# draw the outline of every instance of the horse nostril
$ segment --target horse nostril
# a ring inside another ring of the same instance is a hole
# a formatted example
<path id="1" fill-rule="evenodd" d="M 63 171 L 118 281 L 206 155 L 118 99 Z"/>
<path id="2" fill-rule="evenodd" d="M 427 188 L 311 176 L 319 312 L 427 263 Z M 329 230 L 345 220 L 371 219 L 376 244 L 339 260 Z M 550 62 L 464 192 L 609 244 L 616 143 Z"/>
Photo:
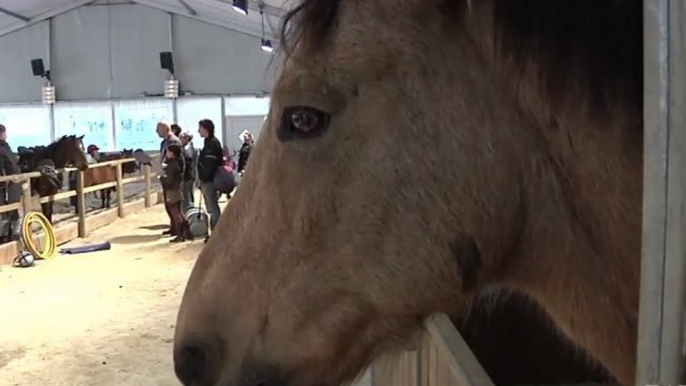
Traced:
<path id="1" fill-rule="evenodd" d="M 180 381 L 185 385 L 205 384 L 209 382 L 208 352 L 197 346 L 183 346 L 182 348 L 174 351 L 174 364 L 175 372 Z"/>

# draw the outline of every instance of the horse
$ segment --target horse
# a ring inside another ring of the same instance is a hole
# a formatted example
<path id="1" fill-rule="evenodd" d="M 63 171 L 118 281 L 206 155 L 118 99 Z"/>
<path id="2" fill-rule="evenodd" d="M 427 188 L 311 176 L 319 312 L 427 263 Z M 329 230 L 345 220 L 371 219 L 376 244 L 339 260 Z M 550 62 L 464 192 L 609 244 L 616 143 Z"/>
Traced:
<path id="1" fill-rule="evenodd" d="M 235 385 L 332 386 L 351 381 L 381 354 L 402 348 L 431 314 L 443 312 L 457 319 L 470 317 L 470 308 L 516 294 L 540 310 L 536 339 L 549 327 L 564 345 L 582 350 L 584 359 L 602 367 L 622 386 L 634 384 L 640 268 L 643 149 L 642 1 L 582 0 L 419 0 L 385 1 L 304 0 L 285 16 L 282 43 L 285 61 L 271 95 L 269 115 L 250 161 L 250 168 L 192 269 L 178 313 L 173 348 L 175 374 L 184 385 Z M 499 314 L 501 326 L 519 308 Z M 475 312 L 486 316 L 471 325 L 488 325 L 488 312 Z M 474 349 L 494 358 L 499 353 Z M 548 350 L 537 357 L 558 355 Z"/>
<path id="2" fill-rule="evenodd" d="M 105 166 L 103 167 L 90 167 L 83 172 L 84 188 L 94 186 L 105 183 L 116 181 L 116 166 Z M 107 153 L 101 154 L 99 162 L 105 162 L 129 158 L 133 157 L 133 150 L 125 149 L 117 153 Z M 116 187 L 106 188 L 100 191 L 101 209 L 109 209 L 111 206 L 111 192 L 116 191 Z M 123 175 L 134 174 L 139 168 L 138 164 L 132 161 L 121 165 Z M 74 175 L 69 182 L 70 189 L 76 189 L 76 179 Z M 70 201 L 78 214 L 77 199 L 75 197 Z"/>
<path id="3" fill-rule="evenodd" d="M 41 197 L 53 195 L 61 190 L 62 184 L 61 174 L 56 173 L 56 169 L 62 169 L 68 166 L 74 166 L 82 170 L 88 169 L 88 164 L 84 152 L 83 144 L 82 140 L 83 136 L 77 137 L 74 135 L 65 135 L 55 141 L 47 146 L 38 146 L 31 148 L 19 153 L 19 165 L 23 172 L 28 172 L 39 171 L 42 175 L 31 180 L 31 188 L 32 194 L 37 194 Z M 53 202 L 41 203 L 41 210 L 44 216 L 52 223 L 53 206 Z"/>

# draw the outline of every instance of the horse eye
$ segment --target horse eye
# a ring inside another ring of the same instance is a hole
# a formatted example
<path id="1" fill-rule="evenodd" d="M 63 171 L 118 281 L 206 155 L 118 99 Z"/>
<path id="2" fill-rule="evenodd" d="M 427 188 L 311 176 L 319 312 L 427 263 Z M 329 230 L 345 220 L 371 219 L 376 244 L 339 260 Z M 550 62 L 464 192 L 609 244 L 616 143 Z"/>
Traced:
<path id="1" fill-rule="evenodd" d="M 330 114 L 315 108 L 303 106 L 289 107 L 284 109 L 282 117 L 282 126 L 278 136 L 283 140 L 299 138 L 310 138 L 321 134 L 328 127 L 330 120 Z"/>

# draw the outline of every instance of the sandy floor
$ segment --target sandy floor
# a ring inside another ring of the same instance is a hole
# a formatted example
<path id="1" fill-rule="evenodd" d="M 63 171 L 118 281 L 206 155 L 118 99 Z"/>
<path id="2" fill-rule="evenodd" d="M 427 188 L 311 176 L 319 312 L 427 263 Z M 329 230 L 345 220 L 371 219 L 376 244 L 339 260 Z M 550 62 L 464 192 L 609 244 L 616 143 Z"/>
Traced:
<path id="1" fill-rule="evenodd" d="M 0 368 L 0 386 L 63 386 L 179 385 L 173 374 L 171 352 L 174 324 L 179 302 L 194 260 L 203 245 L 202 241 L 171 246 L 160 234 L 166 224 L 164 210 L 158 206 L 145 212 L 129 216 L 93 233 L 88 239 L 72 242 L 69 246 L 106 241 L 112 241 L 112 250 L 72 256 L 60 255 L 49 261 L 41 261 L 31 268 L 0 267 Z"/>
<path id="2" fill-rule="evenodd" d="M 171 346 L 176 312 L 184 286 L 195 258 L 203 245 L 202 241 L 173 246 L 160 236 L 165 212 L 159 208 L 135 215 L 95 232 L 87 239 L 72 243 L 76 245 L 110 240 L 113 245 L 110 251 L 71 256 L 59 255 L 52 260 L 38 262 L 35 267 L 24 269 L 2 267 L 0 273 L 0 304 L 3 316 L 0 320 L 0 385 L 178 385 L 172 371 Z"/>

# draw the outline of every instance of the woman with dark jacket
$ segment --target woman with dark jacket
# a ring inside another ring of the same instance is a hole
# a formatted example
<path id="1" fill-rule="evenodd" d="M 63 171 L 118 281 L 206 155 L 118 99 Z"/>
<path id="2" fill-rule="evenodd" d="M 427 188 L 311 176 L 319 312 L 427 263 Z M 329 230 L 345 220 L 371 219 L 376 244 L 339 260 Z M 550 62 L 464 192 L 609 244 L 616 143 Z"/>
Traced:
<path id="1" fill-rule="evenodd" d="M 173 144 L 167 147 L 165 163 L 163 165 L 163 173 L 160 179 L 162 185 L 165 190 L 165 202 L 168 206 L 171 219 L 177 236 L 169 242 L 175 243 L 193 239 L 189 225 L 184 216 L 181 210 L 181 205 L 183 198 L 182 187 L 185 167 L 183 154 L 181 146 Z"/>
<path id="2" fill-rule="evenodd" d="M 219 194 L 214 184 L 214 178 L 220 166 L 223 166 L 223 150 L 220 142 L 215 135 L 215 127 L 212 121 L 208 119 L 204 119 L 199 122 L 199 135 L 204 138 L 204 145 L 198 157 L 198 177 L 200 181 L 201 189 L 210 217 L 210 230 L 214 230 L 221 214 L 218 202 L 219 198 Z"/>

